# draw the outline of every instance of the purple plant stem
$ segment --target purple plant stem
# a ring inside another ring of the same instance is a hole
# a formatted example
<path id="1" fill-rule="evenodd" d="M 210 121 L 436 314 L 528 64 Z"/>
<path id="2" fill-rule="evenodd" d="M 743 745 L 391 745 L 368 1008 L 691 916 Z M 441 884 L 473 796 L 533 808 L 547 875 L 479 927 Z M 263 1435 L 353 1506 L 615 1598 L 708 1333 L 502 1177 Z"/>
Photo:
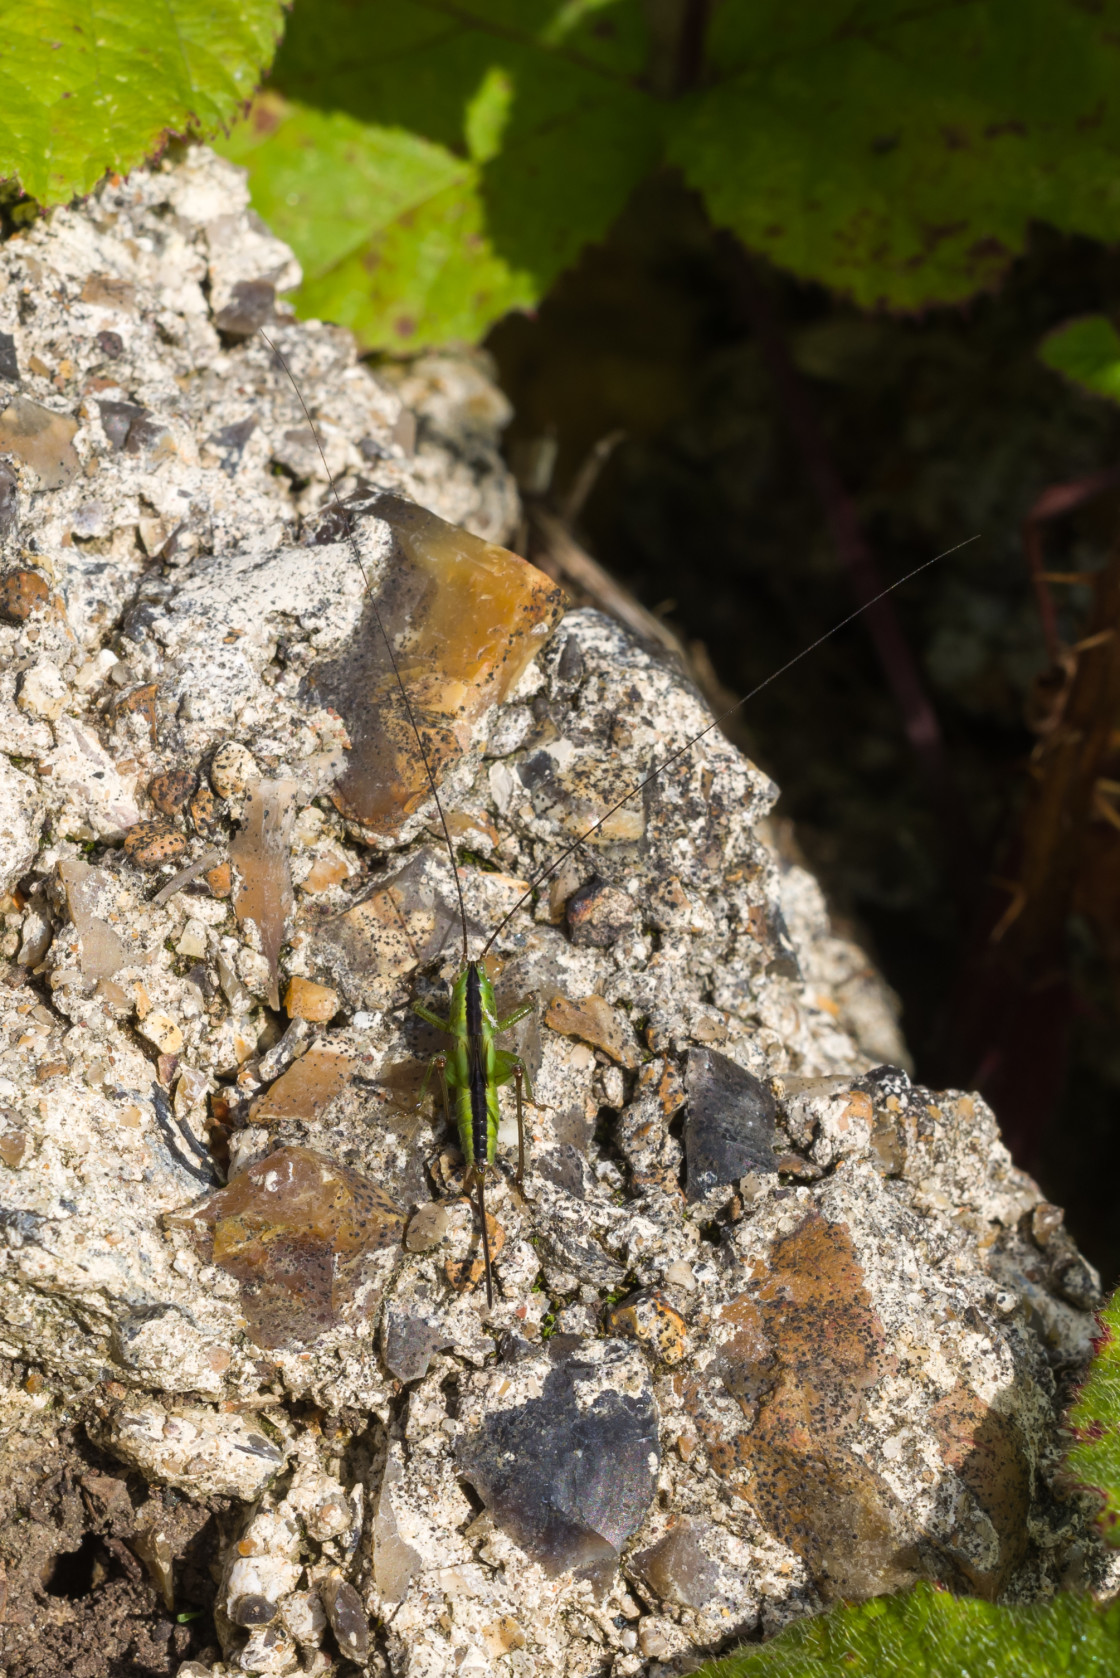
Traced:
<path id="1" fill-rule="evenodd" d="M 775 391 L 781 413 L 799 449 L 805 470 L 822 506 L 838 558 L 849 577 L 858 604 L 867 604 L 885 585 L 859 522 L 858 514 L 831 455 L 808 392 L 793 363 L 770 295 L 748 255 L 738 246 L 736 265 L 746 312 Z M 904 729 L 935 804 L 945 812 L 949 789 L 948 767 L 939 722 L 891 602 L 883 599 L 868 607 L 862 620 L 869 632 L 889 686 L 901 713 Z"/>

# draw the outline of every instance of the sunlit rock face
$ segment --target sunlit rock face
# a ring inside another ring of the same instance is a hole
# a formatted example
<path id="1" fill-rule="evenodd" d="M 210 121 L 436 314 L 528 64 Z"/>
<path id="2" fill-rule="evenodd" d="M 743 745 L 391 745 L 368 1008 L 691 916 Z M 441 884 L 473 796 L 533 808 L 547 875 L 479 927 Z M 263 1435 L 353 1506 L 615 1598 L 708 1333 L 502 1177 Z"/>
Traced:
<path id="1" fill-rule="evenodd" d="M 280 314 L 272 328 L 316 420 L 347 518 L 339 513 L 297 398 L 261 340 L 237 335 L 239 286 L 292 283 L 291 256 L 248 217 L 240 177 L 200 151 L 117 186 L 0 246 L 0 330 L 32 409 L 5 399 L 0 517 L 0 745 L 12 765 L 0 802 L 0 1232 L 5 1490 L 33 1458 L 41 1486 L 88 1474 L 87 1441 L 62 1464 L 56 1418 L 78 1415 L 108 1462 L 81 1508 L 110 1507 L 152 1580 L 152 1627 L 164 1622 L 200 1531 L 213 1533 L 198 1589 L 213 1596 L 211 1674 L 366 1671 L 421 1678 L 494 1670 L 584 1678 L 674 1669 L 824 1605 L 929 1578 L 989 1596 L 1037 1596 L 1075 1568 L 1092 1584 L 1105 1575 L 1082 1511 L 1055 1482 L 1057 1398 L 1088 1352 L 1097 1282 L 1032 1182 L 1012 1168 L 984 1103 L 911 1085 L 890 998 L 862 951 L 834 933 L 817 883 L 770 843 L 771 782 L 716 733 L 691 687 L 597 612 L 560 612 L 554 585 L 507 550 L 517 502 L 492 436 L 479 442 L 479 364 L 441 356 L 386 386 L 361 365 L 346 334 Z M 410 1005 L 445 1014 L 464 941 L 486 962 L 501 1012 L 535 1001 L 506 1042 L 525 1062 L 526 1177 L 517 1186 L 514 1088 L 507 1087 L 486 1204 L 495 1303 L 487 1308 L 479 1217 L 431 1062 L 448 1044 Z M 0 1652 L 41 1616 L 43 1568 L 11 1553 Z M 375 617 L 372 594 L 407 686 L 456 850 L 453 866 Z M 112 1464 L 160 1508 L 138 1524 Z M 551 879 L 540 872 L 604 816 Z"/>

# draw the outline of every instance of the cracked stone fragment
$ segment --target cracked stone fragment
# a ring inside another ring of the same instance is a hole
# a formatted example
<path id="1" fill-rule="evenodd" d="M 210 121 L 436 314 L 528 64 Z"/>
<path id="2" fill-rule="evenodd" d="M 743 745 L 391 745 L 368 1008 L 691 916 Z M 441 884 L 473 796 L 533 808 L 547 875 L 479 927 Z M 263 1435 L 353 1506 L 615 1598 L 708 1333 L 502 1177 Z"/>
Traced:
<path id="1" fill-rule="evenodd" d="M 552 998 L 545 1013 L 545 1024 L 564 1035 L 576 1037 L 601 1049 L 626 1068 L 632 1069 L 638 1065 L 638 1055 L 627 1020 L 600 995 L 591 995 L 577 1002 L 558 994 Z"/>
<path id="2" fill-rule="evenodd" d="M 404 1474 L 396 1449 L 391 1447 L 385 1465 L 373 1520 L 372 1559 L 375 1585 L 384 1602 L 393 1605 L 403 1601 L 413 1580 L 423 1568 L 423 1559 L 417 1550 L 407 1543 L 400 1534 L 393 1502 L 393 1487 L 403 1484 Z"/>
<path id="3" fill-rule="evenodd" d="M 581 1341 L 556 1335 L 547 1352 L 472 1378 L 462 1410 L 466 1431 L 457 1448 L 458 1467 L 486 1503 L 495 1522 L 553 1578 L 576 1568 L 603 1584 L 615 1569 L 622 1546 L 640 1524 L 654 1495 L 660 1458 L 656 1409 L 647 1368 L 640 1355 L 616 1341 Z"/>
<path id="4" fill-rule="evenodd" d="M 18 480 L 13 470 L 6 463 L 0 462 L 0 541 L 10 536 L 18 529 L 19 518 Z"/>
<path id="5" fill-rule="evenodd" d="M 636 1553 L 631 1559 L 628 1569 L 647 1585 L 661 1601 L 700 1610 L 716 1596 L 719 1585 L 719 1570 L 702 1547 L 701 1536 L 712 1533 L 710 1528 L 698 1527 L 690 1520 L 680 1520 L 652 1546 Z"/>
<path id="6" fill-rule="evenodd" d="M 249 1111 L 252 1123 L 268 1124 L 285 1119 L 300 1119 L 311 1122 L 319 1121 L 329 1106 L 347 1087 L 357 1064 L 352 1057 L 329 1049 L 311 1048 L 279 1077 L 264 1094 L 255 1098 Z"/>
<path id="7" fill-rule="evenodd" d="M 249 788 L 243 825 L 230 842 L 230 855 L 239 875 L 233 898 L 234 910 L 240 923 L 254 922 L 270 974 L 269 1003 L 273 1009 L 279 1009 L 279 954 L 294 901 L 290 867 L 289 840 L 297 788 L 293 780 L 262 780 Z"/>
<path id="8" fill-rule="evenodd" d="M 333 1573 L 320 1583 L 320 1598 L 340 1651 L 344 1658 L 357 1663 L 364 1662 L 369 1652 L 369 1626 L 359 1595 L 352 1585 L 338 1573 Z"/>
<path id="9" fill-rule="evenodd" d="M 539 1231 L 539 1243 L 542 1254 L 561 1275 L 573 1277 L 578 1281 L 597 1289 L 612 1290 L 622 1285 L 626 1277 L 625 1267 L 609 1257 L 594 1240 L 559 1225 L 552 1225 Z"/>
<path id="10" fill-rule="evenodd" d="M 453 1346 L 455 1336 L 441 1320 L 440 1306 L 430 1286 L 425 1287 L 423 1279 L 409 1278 L 394 1293 L 387 1305 L 382 1324 L 382 1356 L 391 1373 L 401 1381 L 410 1382 L 421 1378 L 426 1374 L 434 1352 Z"/>
<path id="11" fill-rule="evenodd" d="M 168 428 L 145 409 L 137 404 L 122 401 L 100 400 L 98 404 L 102 427 L 108 441 L 115 450 L 122 450 L 130 454 L 140 454 L 145 450 L 155 448 L 170 435 Z"/>
<path id="12" fill-rule="evenodd" d="M 173 1556 L 171 1544 L 167 1534 L 160 1523 L 154 1522 L 139 1529 L 132 1541 L 132 1548 L 146 1567 L 152 1580 L 159 1592 L 165 1608 L 170 1611 L 174 1609 Z"/>
<path id="13" fill-rule="evenodd" d="M 367 516 L 381 521 L 392 556 L 377 598 L 377 613 L 388 637 L 436 779 L 441 780 L 470 744 L 473 727 L 490 706 L 506 697 L 559 619 L 562 594 L 552 581 L 516 555 L 453 526 L 397 496 L 381 493 L 352 498 L 347 508 L 359 532 Z M 338 656 L 317 665 L 309 675 L 321 703 L 342 715 L 351 741 L 344 771 L 335 786 L 334 799 L 342 813 L 376 835 L 390 837 L 430 795 L 427 774 L 374 611 L 368 605 L 350 642 Z M 336 511 L 324 516 L 315 540 L 336 542 L 346 535 Z"/>
<path id="14" fill-rule="evenodd" d="M 150 1399 L 139 1397 L 123 1401 L 101 1420 L 87 1424 L 94 1441 L 113 1456 L 142 1472 L 150 1481 L 171 1485 L 196 1497 L 227 1496 L 250 1501 L 257 1497 L 286 1462 L 286 1455 L 265 1433 L 258 1418 L 251 1413 L 219 1410 L 196 1404 L 183 1404 L 169 1409 Z"/>
<path id="15" fill-rule="evenodd" d="M 378 890 L 339 917 L 316 928 L 312 946 L 315 959 L 328 969 L 349 1000 L 372 1006 L 384 1006 L 395 993 L 397 979 L 432 960 L 458 933 L 457 909 L 448 896 L 448 866 L 444 855 L 426 846 Z M 480 929 L 471 926 L 472 936 Z"/>
<path id="16" fill-rule="evenodd" d="M 81 463 L 72 443 L 79 423 L 69 415 L 56 412 L 22 395 L 17 395 L 0 415 L 0 450 L 13 453 L 37 473 L 42 489 L 57 490 L 69 483 L 79 472 Z"/>
<path id="17" fill-rule="evenodd" d="M 626 893 L 596 877 L 570 896 L 566 901 L 565 914 L 570 938 L 573 945 L 608 948 L 627 932 L 633 930 L 638 921 L 638 906 Z"/>
<path id="18" fill-rule="evenodd" d="M 686 1100 L 684 1087 L 675 1065 L 669 1059 L 657 1058 L 640 1067 L 635 1098 L 620 1115 L 615 1129 L 618 1145 L 628 1162 L 635 1191 L 642 1192 L 650 1189 L 666 1191 L 675 1197 L 680 1195 L 679 1178 L 683 1154 L 680 1143 L 669 1131 L 669 1123 Z"/>
<path id="19" fill-rule="evenodd" d="M 140 822 L 140 813 L 132 790 L 102 746 L 95 733 L 63 713 L 53 725 L 56 745 L 45 761 L 50 765 L 52 794 L 62 794 L 79 821 L 84 819 L 100 839 L 117 840 Z"/>
<path id="20" fill-rule="evenodd" d="M 688 1109 L 684 1133 L 688 1201 L 701 1200 L 713 1187 L 735 1183 L 750 1173 L 775 1174 L 779 1166 L 772 1145 L 777 1104 L 767 1087 L 757 1078 L 715 1050 L 693 1047 L 689 1053 L 687 1080 Z"/>
<path id="21" fill-rule="evenodd" d="M 387 1196 L 365 1176 L 305 1147 L 285 1147 L 253 1163 L 215 1194 L 186 1211 L 167 1215 L 167 1224 L 188 1229 L 202 1254 L 238 1280 L 250 1338 L 261 1348 L 276 1349 L 310 1342 L 352 1312 L 363 1318 L 376 1306 L 383 1267 L 377 1255 L 401 1243 L 405 1218 Z"/>
<path id="22" fill-rule="evenodd" d="M 330 988 L 300 977 L 293 977 L 290 981 L 284 997 L 284 1007 L 290 1019 L 297 1019 L 317 1023 L 328 1023 L 338 1011 L 340 1003 L 338 994 Z"/>

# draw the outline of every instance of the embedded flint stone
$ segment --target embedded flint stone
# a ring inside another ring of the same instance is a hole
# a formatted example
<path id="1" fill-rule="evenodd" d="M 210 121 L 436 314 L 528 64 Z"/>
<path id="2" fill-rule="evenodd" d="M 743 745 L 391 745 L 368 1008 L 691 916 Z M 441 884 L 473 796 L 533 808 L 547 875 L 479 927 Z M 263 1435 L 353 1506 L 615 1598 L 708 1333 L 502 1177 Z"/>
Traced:
<path id="1" fill-rule="evenodd" d="M 648 1370 L 639 1355 L 618 1341 L 590 1341 L 556 1335 L 543 1354 L 500 1368 L 490 1382 L 496 1391 L 467 1420 L 474 1423 L 456 1452 L 460 1470 L 486 1503 L 494 1520 L 551 1577 L 577 1569 L 603 1584 L 613 1571 L 626 1540 L 638 1529 L 655 1493 L 660 1460 L 657 1415 Z M 508 1403 L 524 1384 L 525 1401 Z"/>
<path id="2" fill-rule="evenodd" d="M 23 395 L 16 395 L 0 415 L 0 450 L 11 453 L 37 473 L 41 490 L 54 490 L 66 486 L 78 473 L 82 464 L 72 442 L 78 430 L 78 421 L 71 416 L 46 407 Z"/>
<path id="3" fill-rule="evenodd" d="M 680 1521 L 653 1545 L 632 1556 L 629 1569 L 662 1601 L 694 1609 L 701 1608 L 718 1596 L 719 1571 L 700 1543 L 703 1536 L 720 1541 L 707 1525 L 686 1519 Z"/>
<path id="4" fill-rule="evenodd" d="M 772 1146 L 776 1109 L 772 1093 L 758 1078 L 715 1050 L 692 1046 L 689 1053 L 687 1080 L 688 1109 L 684 1132 L 688 1201 L 699 1201 L 715 1186 L 735 1183 L 750 1173 L 777 1174 L 778 1162 Z"/>
<path id="5" fill-rule="evenodd" d="M 358 1172 L 312 1150 L 296 1146 L 282 1148 L 247 1167 L 224 1188 L 189 1210 L 168 1215 L 169 1226 L 186 1228 L 199 1251 L 239 1281 L 250 1340 L 260 1348 L 275 1349 L 312 1341 L 355 1309 L 364 1316 L 379 1303 L 377 1255 L 401 1241 L 405 1218 L 382 1190 Z"/>
<path id="6" fill-rule="evenodd" d="M 278 960 L 288 920 L 294 905 L 288 845 L 297 789 L 293 779 L 261 780 L 248 789 L 244 826 L 235 834 L 229 849 L 239 877 L 233 896 L 234 911 L 240 924 L 251 920 L 256 926 L 262 952 L 268 963 L 270 978 L 269 1005 L 276 1010 L 280 1005 Z"/>
<path id="7" fill-rule="evenodd" d="M 453 525 L 400 496 L 379 492 L 350 497 L 346 510 L 357 531 L 367 518 L 382 523 L 390 553 L 376 601 L 369 603 L 349 644 L 336 656 L 313 667 L 308 679 L 319 703 L 342 716 L 352 743 L 333 795 L 339 811 L 375 836 L 392 837 L 431 794 L 425 757 L 438 784 L 468 748 L 475 725 L 491 705 L 502 701 L 546 642 L 562 612 L 563 592 L 547 577 L 513 553 Z M 336 507 L 322 518 L 313 539 L 318 544 L 346 540 L 346 526 Z M 401 698 L 397 672 L 409 695 L 407 709 Z M 419 750 L 413 720 L 424 743 Z"/>

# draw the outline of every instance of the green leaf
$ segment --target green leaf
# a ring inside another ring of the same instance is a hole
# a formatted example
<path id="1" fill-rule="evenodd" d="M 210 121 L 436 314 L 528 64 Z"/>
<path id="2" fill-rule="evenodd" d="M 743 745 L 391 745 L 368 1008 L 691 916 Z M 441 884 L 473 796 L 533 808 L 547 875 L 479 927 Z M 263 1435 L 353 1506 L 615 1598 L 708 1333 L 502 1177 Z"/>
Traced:
<path id="1" fill-rule="evenodd" d="M 107 170 L 127 171 L 158 148 L 170 133 L 195 129 L 206 136 L 227 125 L 250 97 L 275 48 L 284 17 L 280 0 L 240 0 L 237 5 L 201 0 L 0 0 L 0 178 L 18 180 L 25 192 L 47 205 L 90 191 Z"/>
<path id="2" fill-rule="evenodd" d="M 1067 1469 L 1076 1479 L 1100 1492 L 1102 1499 L 1100 1522 L 1107 1541 L 1120 1547 L 1120 1291 L 1116 1292 L 1100 1314 L 1102 1337 L 1097 1341 L 1095 1357 L 1085 1383 L 1069 1413 L 1069 1424 L 1077 1438 L 1067 1454 Z M 1116 357 L 1120 357 L 1120 340 L 1113 331 Z M 1120 396 L 1119 384 L 1108 394 Z"/>
<path id="3" fill-rule="evenodd" d="M 684 97 L 673 95 L 684 6 L 637 0 L 345 0 L 299 0 L 273 73 L 271 118 L 229 147 L 249 165 L 256 204 L 302 259 L 309 280 L 298 307 L 350 323 L 368 345 L 393 350 L 480 336 L 505 310 L 533 305 L 586 244 L 603 236 L 643 175 L 669 157 L 703 196 L 713 218 L 783 267 L 847 293 L 863 305 L 914 308 L 959 301 L 998 282 L 1036 220 L 1112 242 L 1120 237 L 1120 0 L 813 0 L 727 0 L 711 8 L 701 86 Z"/>
<path id="4" fill-rule="evenodd" d="M 1090 1599 L 1061 1594 L 1049 1603 L 1022 1607 L 1003 1607 L 975 1599 L 954 1597 L 923 1584 L 904 1596 L 882 1598 L 796 1623 L 767 1644 L 742 1650 L 701 1668 L 695 1678 L 1064 1678 L 1116 1678 L 1120 1672 L 1120 1604 L 1101 1612 Z"/>
<path id="5" fill-rule="evenodd" d="M 644 23 L 635 0 L 476 0 L 471 4 L 394 0 L 355 9 L 345 0 L 298 4 L 273 72 L 269 97 L 221 150 L 248 166 L 254 205 L 301 258 L 307 281 L 295 299 L 301 313 L 321 315 L 350 326 L 367 346 L 398 350 L 479 337 L 505 312 L 534 304 L 586 243 L 602 237 L 660 152 L 661 107 L 637 85 L 646 50 Z"/>
<path id="6" fill-rule="evenodd" d="M 711 86 L 679 107 L 669 152 L 705 199 L 713 219 L 783 267 L 847 293 L 861 305 L 909 308 L 958 301 L 995 282 L 1025 243 L 1033 219 L 1112 242 L 1120 235 L 1120 103 L 1114 97 L 1120 66 L 1120 0 L 981 0 L 914 5 L 908 0 L 819 0 L 807 8 L 779 0 L 732 0 L 715 12 L 708 44 Z"/>
<path id="7" fill-rule="evenodd" d="M 1094 394 L 1120 402 L 1120 336 L 1110 320 L 1103 316 L 1090 316 L 1070 322 L 1048 335 L 1039 347 L 1039 356 L 1047 366 Z"/>
<path id="8" fill-rule="evenodd" d="M 449 188 L 460 186 L 469 174 L 469 167 L 442 147 L 404 129 L 374 128 L 338 111 L 322 112 L 288 102 L 268 91 L 255 102 L 249 120 L 239 125 L 218 149 L 249 170 L 254 207 L 274 231 L 290 243 L 299 256 L 307 278 L 317 281 L 379 234 Z"/>

